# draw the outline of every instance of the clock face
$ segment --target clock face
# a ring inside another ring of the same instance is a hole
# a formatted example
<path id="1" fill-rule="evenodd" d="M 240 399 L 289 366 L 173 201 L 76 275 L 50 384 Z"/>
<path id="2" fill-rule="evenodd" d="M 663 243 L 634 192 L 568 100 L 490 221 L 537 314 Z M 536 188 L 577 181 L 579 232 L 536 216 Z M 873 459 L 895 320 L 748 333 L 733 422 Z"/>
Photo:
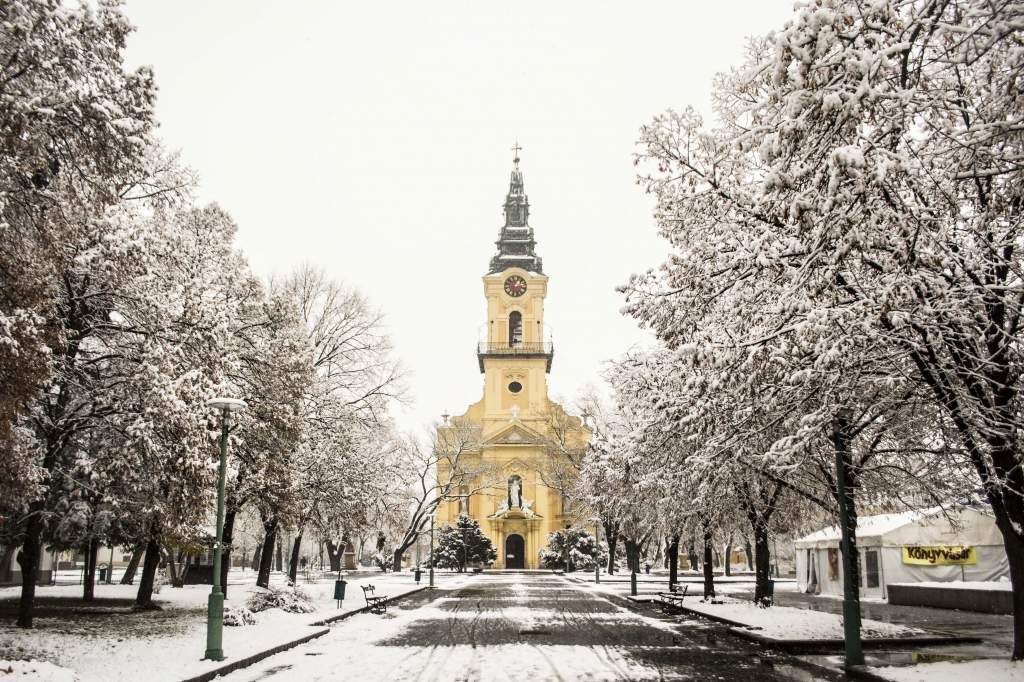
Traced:
<path id="1" fill-rule="evenodd" d="M 513 275 L 506 279 L 504 285 L 504 290 L 507 295 L 514 297 L 518 297 L 524 294 L 527 289 L 527 283 L 521 276 Z"/>

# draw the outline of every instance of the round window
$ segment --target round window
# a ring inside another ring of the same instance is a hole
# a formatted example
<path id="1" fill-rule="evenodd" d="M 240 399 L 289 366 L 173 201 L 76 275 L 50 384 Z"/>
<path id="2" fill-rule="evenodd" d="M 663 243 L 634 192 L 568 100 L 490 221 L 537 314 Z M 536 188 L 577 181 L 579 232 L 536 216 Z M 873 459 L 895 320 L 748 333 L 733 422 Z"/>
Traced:
<path id="1" fill-rule="evenodd" d="M 513 393 L 519 393 L 523 387 L 521 383 L 517 381 L 512 381 L 508 386 L 508 390 Z"/>

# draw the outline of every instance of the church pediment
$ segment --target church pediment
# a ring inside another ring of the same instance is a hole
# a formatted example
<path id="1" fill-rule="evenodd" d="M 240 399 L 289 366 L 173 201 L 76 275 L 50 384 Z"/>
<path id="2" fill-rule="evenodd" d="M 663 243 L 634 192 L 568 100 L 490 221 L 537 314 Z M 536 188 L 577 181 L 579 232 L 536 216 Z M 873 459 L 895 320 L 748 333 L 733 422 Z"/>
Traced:
<path id="1" fill-rule="evenodd" d="M 544 444 L 546 441 L 542 435 L 527 428 L 520 424 L 512 424 L 487 439 L 483 444 L 484 446 L 499 445 L 533 445 Z"/>

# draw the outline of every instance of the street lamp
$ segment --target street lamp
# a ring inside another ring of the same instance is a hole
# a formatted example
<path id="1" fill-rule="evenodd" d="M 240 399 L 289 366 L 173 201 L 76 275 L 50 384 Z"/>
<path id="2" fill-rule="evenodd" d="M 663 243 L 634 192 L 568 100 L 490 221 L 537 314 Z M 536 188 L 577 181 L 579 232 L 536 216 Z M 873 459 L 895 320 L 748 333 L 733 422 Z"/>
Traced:
<path id="1" fill-rule="evenodd" d="M 430 555 L 429 578 L 429 587 L 433 589 L 435 585 L 434 574 L 434 566 L 435 562 L 434 549 L 434 531 L 436 516 L 436 511 L 430 514 L 430 520 L 431 524 L 430 531 Z"/>
<path id="2" fill-rule="evenodd" d="M 224 660 L 222 644 L 223 624 L 223 610 L 224 596 L 221 584 L 222 549 L 225 508 L 225 484 L 227 460 L 228 439 L 231 413 L 246 408 L 246 402 L 236 399 L 220 397 L 207 401 L 207 406 L 221 412 L 221 433 L 216 526 L 216 541 L 214 547 L 213 585 L 208 601 L 207 630 L 207 646 L 204 658 L 217 661 Z"/>
<path id="3" fill-rule="evenodd" d="M 590 519 L 593 522 L 595 530 L 594 539 L 595 537 L 595 555 L 594 559 L 595 565 L 595 583 L 600 584 L 600 520 L 597 516 Z"/>
<path id="4" fill-rule="evenodd" d="M 861 619 L 859 602 L 855 597 L 857 574 L 857 565 L 854 553 L 855 535 L 851 532 L 850 523 L 851 492 L 847 486 L 851 466 L 849 452 L 851 422 L 854 418 L 853 411 L 848 407 L 840 406 L 833 417 L 832 437 L 836 461 L 836 486 L 839 508 L 844 597 L 842 603 L 845 652 L 845 667 L 864 665 L 861 637 Z"/>
<path id="5" fill-rule="evenodd" d="M 564 554 L 564 573 L 566 576 L 570 572 L 569 567 L 569 561 L 570 557 L 569 546 L 570 537 L 569 531 L 571 526 L 567 521 L 565 524 L 565 533 L 563 546 Z"/>

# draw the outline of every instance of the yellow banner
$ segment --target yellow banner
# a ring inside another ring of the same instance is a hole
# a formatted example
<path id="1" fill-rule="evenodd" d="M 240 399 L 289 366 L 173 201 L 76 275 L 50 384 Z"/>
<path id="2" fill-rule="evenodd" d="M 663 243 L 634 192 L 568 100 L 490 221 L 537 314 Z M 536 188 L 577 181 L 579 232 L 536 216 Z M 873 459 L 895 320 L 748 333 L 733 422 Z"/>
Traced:
<path id="1" fill-rule="evenodd" d="M 960 546 L 902 546 L 902 563 L 913 565 L 974 565 L 978 563 L 975 547 Z"/>

